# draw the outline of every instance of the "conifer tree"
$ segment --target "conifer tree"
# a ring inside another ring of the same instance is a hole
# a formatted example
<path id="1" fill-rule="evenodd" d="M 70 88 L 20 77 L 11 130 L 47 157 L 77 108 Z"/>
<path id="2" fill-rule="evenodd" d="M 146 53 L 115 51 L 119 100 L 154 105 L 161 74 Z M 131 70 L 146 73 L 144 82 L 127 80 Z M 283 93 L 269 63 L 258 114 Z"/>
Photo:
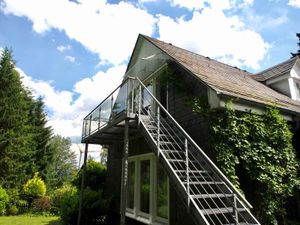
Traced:
<path id="1" fill-rule="evenodd" d="M 297 33 L 296 36 L 297 36 L 299 40 L 297 44 L 299 48 L 297 52 L 295 53 L 291 53 L 292 57 L 300 56 L 300 33 Z"/>
<path id="2" fill-rule="evenodd" d="M 28 177 L 28 171 L 32 170 L 32 165 L 31 160 L 33 151 L 30 146 L 32 143 L 30 132 L 30 125 L 28 122 L 28 111 L 30 106 L 30 102 L 28 98 L 28 91 L 23 86 L 19 75 L 15 68 L 15 63 L 12 57 L 12 52 L 7 48 L 3 50 L 0 61 L 0 138 L 0 182 L 6 187 L 17 186 L 22 184 Z"/>
<path id="3" fill-rule="evenodd" d="M 50 147 L 49 143 L 52 133 L 51 127 L 47 126 L 47 121 L 46 114 L 44 108 L 44 104 L 41 97 L 36 100 L 32 98 L 32 101 L 29 114 L 30 119 L 29 121 L 32 127 L 31 131 L 32 135 L 34 152 L 34 157 L 33 157 L 36 168 L 42 178 L 47 182 L 47 178 L 46 176 L 48 168 L 52 162 L 51 160 L 53 157 L 54 152 Z"/>

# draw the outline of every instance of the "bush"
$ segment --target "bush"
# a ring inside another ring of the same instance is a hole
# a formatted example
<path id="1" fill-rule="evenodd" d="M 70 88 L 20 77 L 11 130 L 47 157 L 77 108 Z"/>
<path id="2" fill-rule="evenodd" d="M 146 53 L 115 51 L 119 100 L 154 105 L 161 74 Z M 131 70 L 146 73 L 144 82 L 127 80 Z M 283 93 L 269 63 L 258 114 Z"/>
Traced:
<path id="1" fill-rule="evenodd" d="M 4 215 L 6 213 L 6 209 L 8 205 L 9 201 L 9 197 L 5 189 L 3 189 L 0 185 L 0 215 Z"/>
<path id="2" fill-rule="evenodd" d="M 37 213 L 48 212 L 50 211 L 51 205 L 50 201 L 50 197 L 46 196 L 38 198 L 37 198 L 33 200 L 32 204 L 32 208 L 33 212 Z"/>
<path id="3" fill-rule="evenodd" d="M 11 216 L 17 215 L 19 211 L 17 207 L 18 206 L 12 205 L 8 208 L 7 214 L 9 215 L 13 215 Z"/>
<path id="4" fill-rule="evenodd" d="M 56 215 L 62 214 L 61 213 L 62 204 L 65 198 L 71 193 L 77 192 L 75 187 L 68 184 L 67 184 L 62 187 L 53 191 L 50 197 L 51 199 L 51 213 L 52 213 Z"/>
<path id="5" fill-rule="evenodd" d="M 101 225 L 108 224 L 108 217 L 110 209 L 110 199 L 104 198 L 102 190 L 98 191 L 91 190 L 88 186 L 84 191 L 83 196 L 82 214 L 81 223 L 83 225 Z M 61 217 L 65 224 L 72 224 L 70 225 L 76 224 L 78 216 L 79 198 L 79 192 L 72 192 L 62 200 Z"/>
<path id="6" fill-rule="evenodd" d="M 46 186 L 44 182 L 38 175 L 36 172 L 33 178 L 28 180 L 24 186 L 23 189 L 25 195 L 29 202 L 32 202 L 33 199 L 38 198 L 45 196 L 46 190 Z"/>
<path id="7" fill-rule="evenodd" d="M 93 160 L 88 160 L 86 169 L 85 178 L 85 185 L 86 187 L 90 187 L 92 190 L 96 191 L 103 188 L 104 183 L 106 178 L 106 167 L 102 164 Z M 82 168 L 74 180 L 73 183 L 78 189 L 80 189 L 82 176 Z"/>
<path id="8" fill-rule="evenodd" d="M 79 203 L 79 194 L 76 188 L 75 187 L 71 187 L 68 192 L 64 192 L 64 194 L 62 197 L 60 202 L 57 202 L 60 206 L 59 210 L 60 216 L 64 224 L 71 225 L 75 225 L 77 222 L 78 213 Z"/>

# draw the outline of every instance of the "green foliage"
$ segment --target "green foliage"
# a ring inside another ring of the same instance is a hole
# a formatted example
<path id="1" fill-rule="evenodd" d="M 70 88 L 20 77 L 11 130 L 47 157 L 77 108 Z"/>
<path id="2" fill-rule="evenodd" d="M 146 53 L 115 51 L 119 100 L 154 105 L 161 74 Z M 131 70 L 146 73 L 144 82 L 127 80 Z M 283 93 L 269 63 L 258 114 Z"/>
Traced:
<path id="1" fill-rule="evenodd" d="M 6 209 L 9 202 L 9 197 L 5 189 L 3 189 L 0 185 L 0 215 L 4 215 L 6 213 Z"/>
<path id="2" fill-rule="evenodd" d="M 64 198 L 70 194 L 68 193 L 75 193 L 77 189 L 69 184 L 65 184 L 65 185 L 55 190 L 51 193 L 51 211 L 53 214 L 58 215 L 62 214 L 61 210 L 62 208 L 62 204 L 64 204 Z"/>
<path id="3" fill-rule="evenodd" d="M 38 173 L 35 173 L 33 178 L 28 180 L 24 186 L 23 189 L 24 193 L 29 200 L 31 201 L 36 198 L 44 197 L 46 193 L 46 186 L 44 182 L 38 175 Z"/>
<path id="4" fill-rule="evenodd" d="M 53 164 L 53 156 L 55 152 L 50 148 L 49 141 L 51 138 L 52 132 L 51 128 L 46 125 L 47 121 L 46 116 L 44 109 L 44 104 L 41 98 L 39 98 L 36 100 L 32 98 L 30 107 L 29 112 L 29 122 L 32 126 L 31 131 L 32 144 L 32 148 L 35 149 L 34 154 L 32 159 L 35 163 L 35 166 L 41 177 L 47 182 L 48 180 L 47 174 L 50 166 Z"/>
<path id="5" fill-rule="evenodd" d="M 12 205 L 10 206 L 9 207 L 7 211 L 7 214 L 13 216 L 17 215 L 19 211 L 17 207 L 18 206 Z"/>
<path id="6" fill-rule="evenodd" d="M 70 188 L 67 192 L 66 191 L 62 197 L 60 204 L 60 216 L 64 224 L 69 225 L 75 225 L 77 222 L 78 213 L 79 203 L 79 193 L 75 187 Z"/>
<path id="7" fill-rule="evenodd" d="M 51 156 L 48 159 L 50 163 L 47 167 L 46 180 L 47 186 L 50 190 L 54 190 L 63 186 L 65 183 L 70 182 L 76 170 L 76 156 L 74 152 L 70 149 L 71 145 L 71 141 L 69 138 L 65 138 L 58 135 L 54 135 L 49 142 L 49 147 L 51 152 Z"/>
<path id="8" fill-rule="evenodd" d="M 274 107 L 267 107 L 265 112 L 262 116 L 255 113 L 238 113 L 228 103 L 224 111 L 203 110 L 206 103 L 199 99 L 195 99 L 193 110 L 201 115 L 206 117 L 210 123 L 212 139 L 212 144 L 217 154 L 217 161 L 219 165 L 237 188 L 241 188 L 253 203 L 256 216 L 260 219 L 263 224 L 277 224 L 277 220 L 282 218 L 285 214 L 284 206 L 288 196 L 293 195 L 294 188 L 299 186 L 299 178 L 297 172 L 299 168 L 299 164 L 296 158 L 292 144 L 292 134 L 287 124 L 280 115 L 278 110 Z"/>
<path id="9" fill-rule="evenodd" d="M 104 183 L 106 178 L 106 167 L 102 164 L 93 160 L 89 159 L 87 162 L 85 178 L 85 185 L 86 187 L 90 187 L 91 189 L 96 191 L 103 188 Z M 73 182 L 74 185 L 79 189 L 80 189 L 82 176 L 82 170 L 80 170 Z"/>
<path id="10" fill-rule="evenodd" d="M 31 133 L 30 135 L 31 126 L 29 122 L 29 114 L 28 112 L 30 105 L 29 91 L 23 86 L 19 73 L 16 71 L 14 62 L 12 58 L 12 52 L 6 48 L 3 50 L 0 61 L 0 141 L 0 183 L 7 188 L 11 187 L 20 186 L 28 177 L 28 172 L 32 173 L 34 169 L 34 164 L 31 163 L 31 158 L 33 154 L 33 150 L 31 147 Z"/>
<path id="11" fill-rule="evenodd" d="M 43 214 L 50 211 L 51 205 L 50 197 L 48 196 L 42 196 L 44 197 L 35 198 L 32 203 L 32 209 L 34 213 L 39 213 Z"/>
<path id="12" fill-rule="evenodd" d="M 106 170 L 104 165 L 98 162 L 96 162 L 90 159 L 87 163 L 85 178 L 85 188 L 83 192 L 82 217 L 81 224 L 92 225 L 105 224 L 109 224 L 110 213 L 109 213 L 111 205 L 111 199 L 104 195 L 103 191 L 104 183 L 106 175 Z M 77 223 L 79 202 L 79 192 L 81 183 L 83 168 L 77 175 L 73 182 L 74 186 L 65 185 L 64 187 L 55 191 L 52 197 L 52 202 L 54 209 L 60 214 L 62 219 L 64 223 L 72 225 Z"/>
<path id="13" fill-rule="evenodd" d="M 104 198 L 102 190 L 95 191 L 87 187 L 83 193 L 83 203 L 82 216 L 81 225 L 98 225 L 107 224 L 109 211 L 110 207 L 110 199 Z M 61 207 L 61 216 L 62 220 L 65 224 L 76 225 L 78 216 L 79 198 L 79 193 L 74 189 L 66 193 L 63 197 Z"/>

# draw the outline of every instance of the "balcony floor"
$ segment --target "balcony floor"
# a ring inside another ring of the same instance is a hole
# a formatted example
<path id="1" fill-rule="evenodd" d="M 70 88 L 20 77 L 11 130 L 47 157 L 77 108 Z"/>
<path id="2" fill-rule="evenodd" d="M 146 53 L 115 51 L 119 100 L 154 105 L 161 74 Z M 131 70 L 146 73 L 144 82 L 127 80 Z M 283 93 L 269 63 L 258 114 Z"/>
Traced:
<path id="1" fill-rule="evenodd" d="M 136 133 L 137 127 L 137 120 L 135 114 L 129 115 L 125 113 L 121 113 L 117 118 L 110 122 L 105 126 L 104 127 L 94 131 L 94 132 L 87 136 L 82 138 L 81 142 L 83 143 L 96 144 L 102 144 L 102 145 L 115 143 L 117 142 L 121 142 L 124 140 L 124 136 L 125 120 L 129 120 L 129 135 L 134 135 L 132 134 Z"/>

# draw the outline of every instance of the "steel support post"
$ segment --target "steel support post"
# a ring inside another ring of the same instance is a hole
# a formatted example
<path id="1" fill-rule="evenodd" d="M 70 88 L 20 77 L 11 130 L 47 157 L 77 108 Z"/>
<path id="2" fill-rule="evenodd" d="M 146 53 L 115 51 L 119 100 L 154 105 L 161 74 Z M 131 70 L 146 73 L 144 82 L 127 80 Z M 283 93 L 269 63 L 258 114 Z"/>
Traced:
<path id="1" fill-rule="evenodd" d="M 129 143 L 129 134 L 128 136 L 129 130 L 129 122 L 126 118 L 125 123 L 124 140 L 123 161 L 122 166 L 123 164 L 122 175 L 122 185 L 121 192 L 122 190 L 121 196 L 120 212 L 121 211 L 120 225 L 125 225 L 126 204 L 127 199 L 127 195 L 128 177 L 128 161 Z"/>

